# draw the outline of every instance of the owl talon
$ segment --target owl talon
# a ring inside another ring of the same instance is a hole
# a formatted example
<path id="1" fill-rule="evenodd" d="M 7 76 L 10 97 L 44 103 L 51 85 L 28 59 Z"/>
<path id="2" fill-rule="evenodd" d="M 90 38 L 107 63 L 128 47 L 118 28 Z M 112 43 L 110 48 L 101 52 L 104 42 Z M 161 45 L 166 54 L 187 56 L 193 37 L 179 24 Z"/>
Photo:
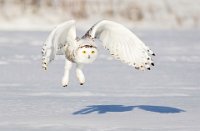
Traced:
<path id="1" fill-rule="evenodd" d="M 67 87 L 67 85 L 63 85 L 63 87 Z"/>
<path id="2" fill-rule="evenodd" d="M 80 85 L 83 85 L 83 83 L 80 83 Z"/>

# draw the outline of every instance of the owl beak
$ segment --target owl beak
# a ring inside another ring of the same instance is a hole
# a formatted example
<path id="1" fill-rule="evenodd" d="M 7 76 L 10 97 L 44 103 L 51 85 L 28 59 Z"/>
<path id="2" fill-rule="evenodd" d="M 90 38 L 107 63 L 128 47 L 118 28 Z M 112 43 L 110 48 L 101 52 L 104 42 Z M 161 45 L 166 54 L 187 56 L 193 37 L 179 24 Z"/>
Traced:
<path id="1" fill-rule="evenodd" d="M 88 55 L 88 59 L 90 59 L 90 55 Z"/>

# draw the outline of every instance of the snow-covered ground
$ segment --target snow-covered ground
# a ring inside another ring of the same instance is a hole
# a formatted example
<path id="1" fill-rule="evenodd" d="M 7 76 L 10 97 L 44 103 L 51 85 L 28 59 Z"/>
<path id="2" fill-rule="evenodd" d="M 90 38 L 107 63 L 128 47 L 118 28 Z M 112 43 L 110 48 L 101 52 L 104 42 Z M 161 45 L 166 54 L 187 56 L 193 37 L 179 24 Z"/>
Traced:
<path id="1" fill-rule="evenodd" d="M 27 32 L 8 31 L 0 32 L 0 130 L 3 131 L 199 131 L 200 129 L 200 67 L 200 31 L 196 30 L 180 31 L 144 30 L 137 30 L 136 33 L 149 46 L 155 51 L 157 55 L 154 59 L 156 66 L 150 71 L 138 71 L 128 66 L 117 61 L 112 60 L 111 57 L 107 56 L 105 51 L 101 51 L 102 53 L 94 63 L 85 67 L 85 72 L 87 81 L 84 86 L 80 86 L 76 79 L 74 69 L 71 73 L 71 80 L 69 86 L 66 88 L 61 87 L 61 79 L 63 74 L 64 58 L 59 56 L 50 66 L 48 71 L 46 72 L 41 69 L 41 57 L 40 52 L 42 43 L 46 38 L 49 32 L 25 31 Z M 81 30 L 78 34 L 82 34 Z"/>

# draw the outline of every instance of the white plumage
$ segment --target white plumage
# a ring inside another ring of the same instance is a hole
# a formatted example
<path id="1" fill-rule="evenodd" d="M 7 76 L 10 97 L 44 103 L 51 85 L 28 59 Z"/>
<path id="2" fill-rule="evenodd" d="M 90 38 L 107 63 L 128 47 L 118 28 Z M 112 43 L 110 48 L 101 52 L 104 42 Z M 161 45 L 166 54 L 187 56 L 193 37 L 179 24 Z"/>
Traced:
<path id="1" fill-rule="evenodd" d="M 106 50 L 107 49 L 114 58 L 119 60 L 140 70 L 150 69 L 150 66 L 154 64 L 150 56 L 150 55 L 156 55 L 134 34 L 128 29 L 122 25 L 118 23 L 106 20 L 102 20 L 91 27 L 81 39 L 76 37 L 75 21 L 71 20 L 61 24 L 56 27 L 49 35 L 42 49 L 43 58 L 42 59 L 42 67 L 46 70 L 49 63 L 54 59 L 56 54 L 61 55 L 65 55 L 66 59 L 65 70 L 64 76 L 62 82 L 63 86 L 67 86 L 69 79 L 69 72 L 73 63 L 76 63 L 77 66 L 76 71 L 78 79 L 81 85 L 85 82 L 85 78 L 82 70 L 83 64 L 91 63 L 97 58 L 98 52 L 94 39 L 99 39 L 102 43 Z"/>

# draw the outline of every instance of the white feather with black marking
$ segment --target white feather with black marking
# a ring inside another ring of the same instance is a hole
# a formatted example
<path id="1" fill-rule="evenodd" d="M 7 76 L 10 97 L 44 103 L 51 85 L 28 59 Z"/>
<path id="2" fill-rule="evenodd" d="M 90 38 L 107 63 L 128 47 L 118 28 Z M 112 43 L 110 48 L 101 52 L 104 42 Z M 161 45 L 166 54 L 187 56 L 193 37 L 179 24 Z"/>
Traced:
<path id="1" fill-rule="evenodd" d="M 128 29 L 122 25 L 118 23 L 106 20 L 104 20 L 97 23 L 93 26 L 88 31 L 83 38 L 88 37 L 99 39 L 101 40 L 104 47 L 109 50 L 110 54 L 115 58 L 118 59 L 127 64 L 133 66 L 137 69 L 139 69 L 144 70 L 145 68 L 150 69 L 150 65 L 154 65 L 150 55 L 155 55 L 136 35 Z"/>
<path id="2" fill-rule="evenodd" d="M 42 51 L 42 67 L 45 69 L 47 69 L 48 64 L 54 59 L 56 55 L 62 55 L 64 54 L 66 50 L 64 50 L 66 46 L 76 46 L 75 41 L 76 43 L 76 36 L 75 21 L 73 20 L 69 21 L 68 21 L 57 26 L 49 35 L 43 46 Z"/>

